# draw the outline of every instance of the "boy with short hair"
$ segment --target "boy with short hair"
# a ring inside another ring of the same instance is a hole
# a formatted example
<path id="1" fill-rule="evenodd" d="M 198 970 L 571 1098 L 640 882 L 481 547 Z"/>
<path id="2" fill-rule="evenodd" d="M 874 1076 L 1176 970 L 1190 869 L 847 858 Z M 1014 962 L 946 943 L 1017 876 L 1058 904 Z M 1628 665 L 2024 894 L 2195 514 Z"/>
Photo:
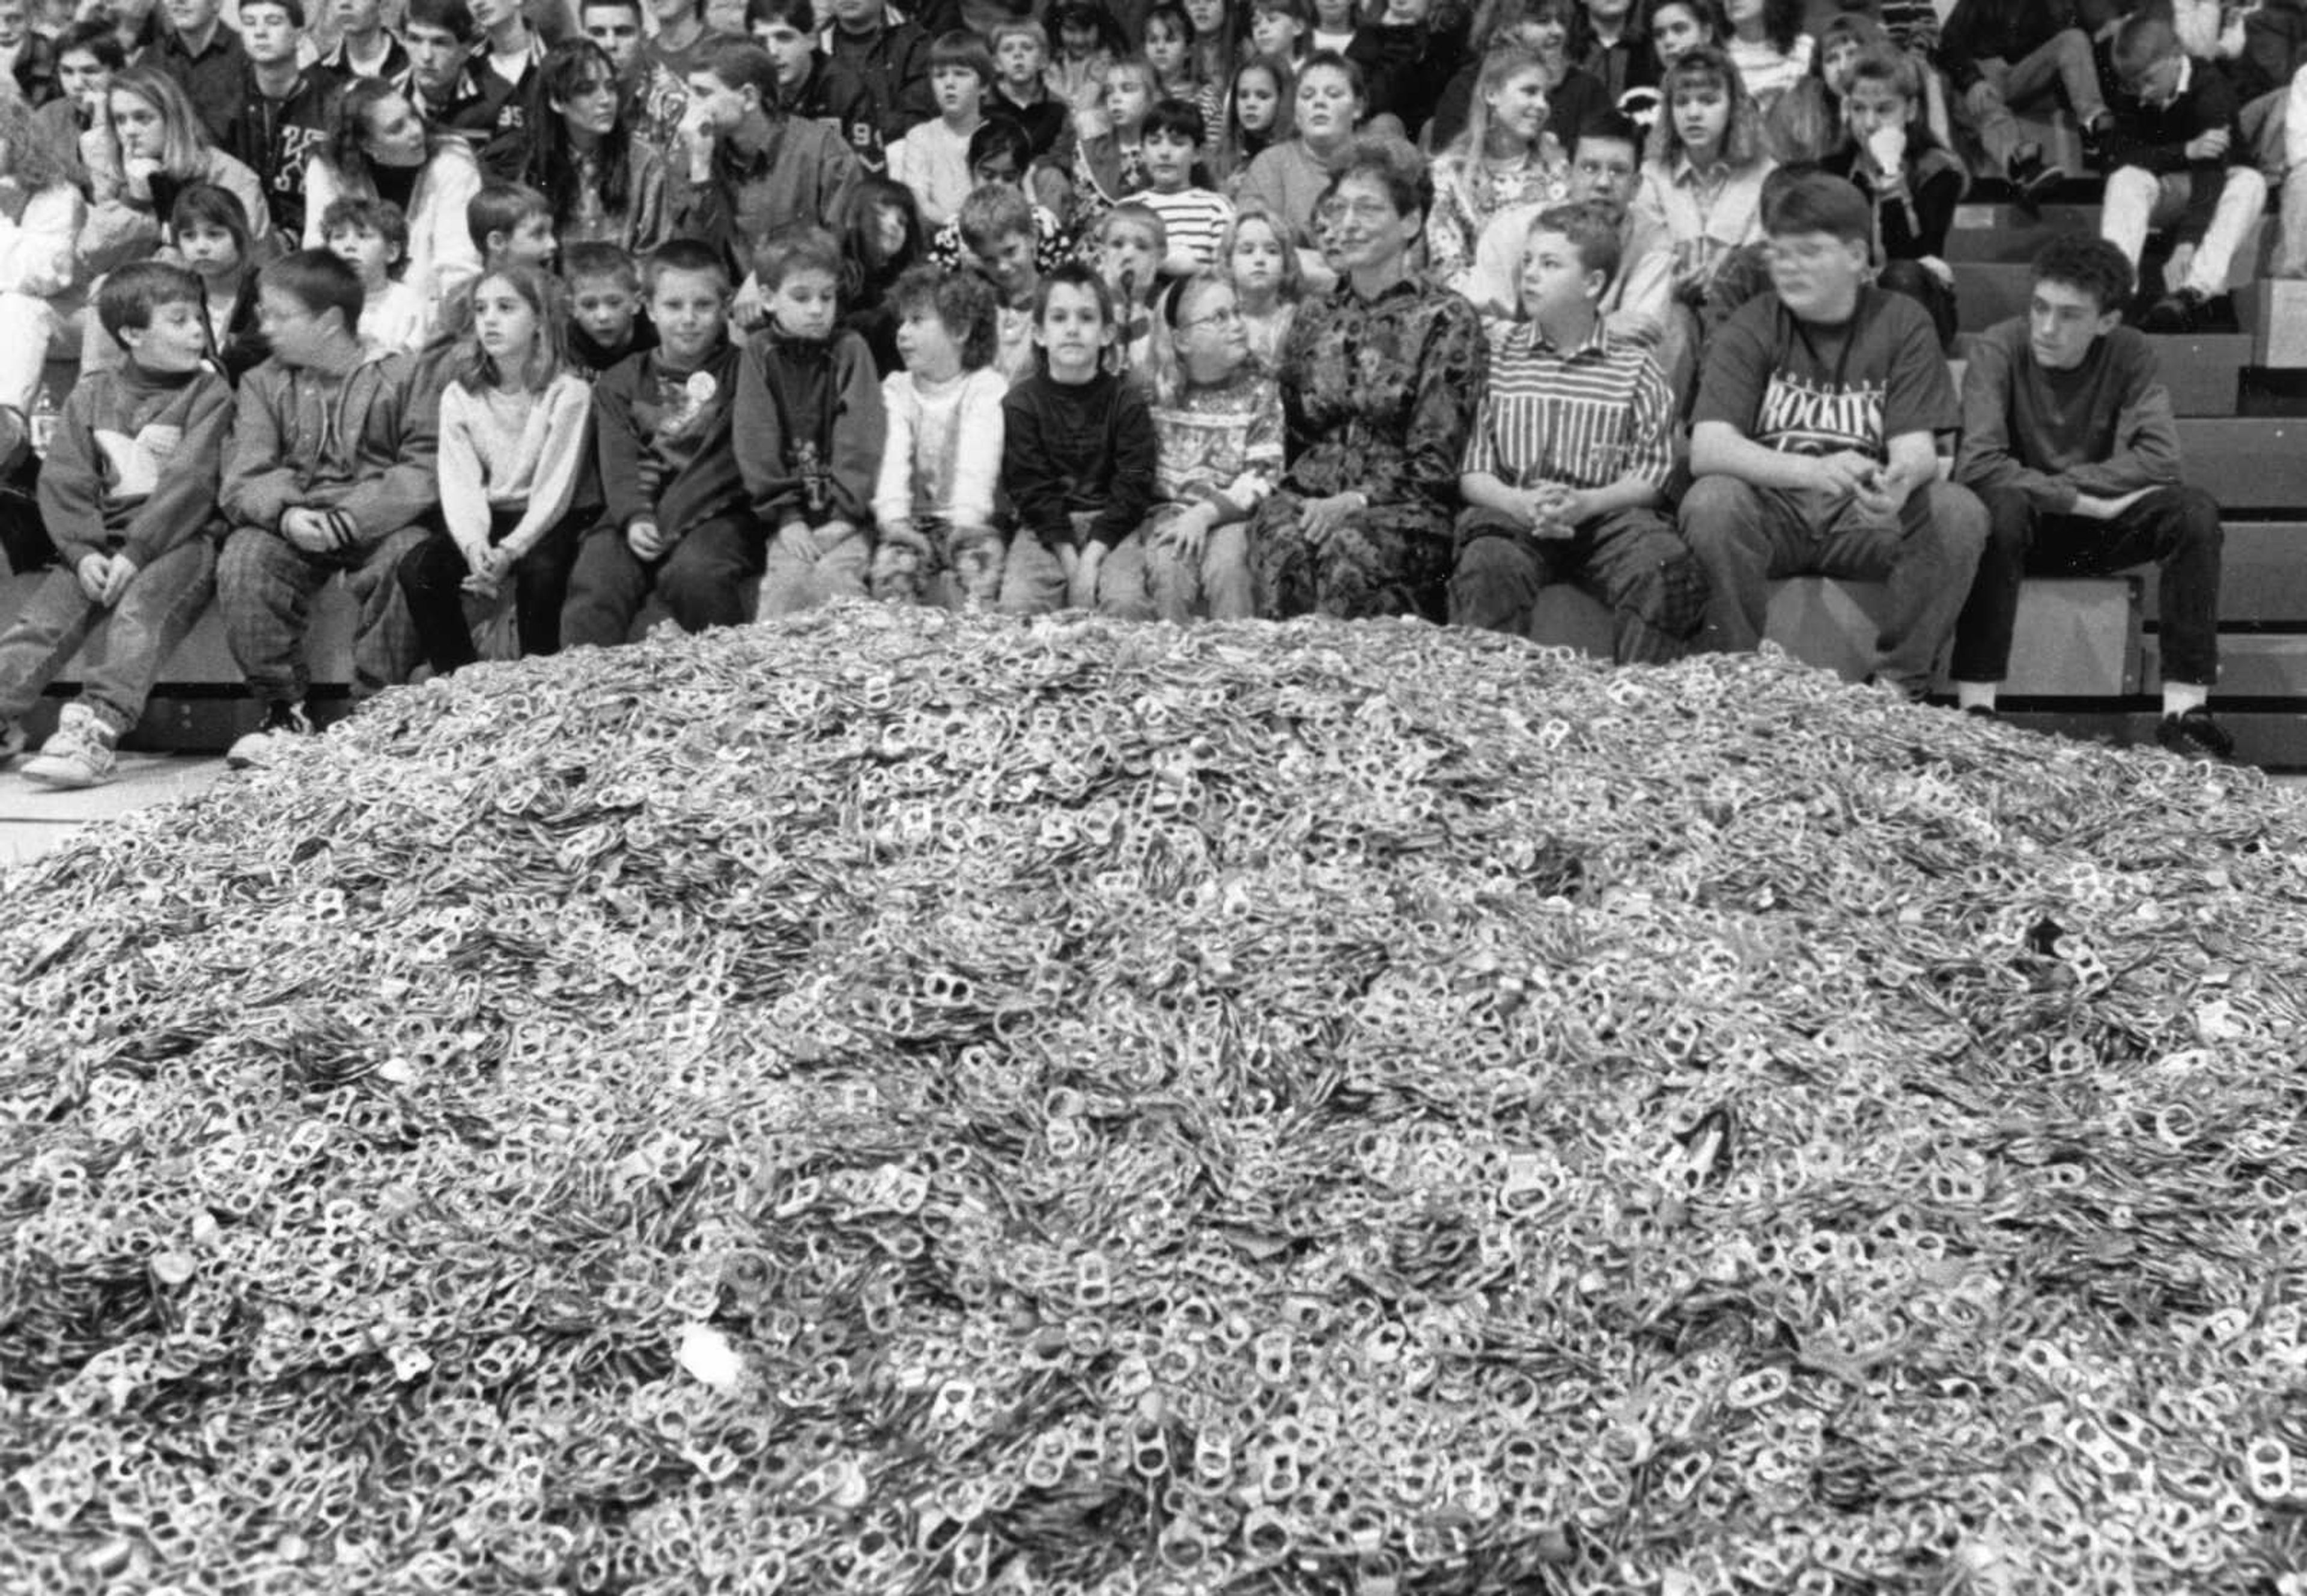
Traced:
<path id="1" fill-rule="evenodd" d="M 247 66 L 241 97 L 232 116 L 222 148 L 251 168 L 263 187 L 272 227 L 291 240 L 301 238 L 305 227 L 304 174 L 308 157 L 330 138 L 340 83 L 334 73 L 322 64 L 304 65 L 299 57 L 306 22 L 302 0 L 242 0 L 238 20 Z"/>
<path id="2" fill-rule="evenodd" d="M 793 614 L 840 596 L 864 597 L 870 562 L 870 507 L 887 426 L 879 376 L 870 349 L 858 332 L 838 327 L 837 305 L 842 261 L 839 245 L 828 233 L 808 228 L 771 240 L 757 253 L 756 277 L 767 301 L 768 324 L 747 342 L 740 365 L 733 436 L 756 519 L 770 534 L 756 615 L 762 619 Z"/>
<path id="3" fill-rule="evenodd" d="M 1142 202 L 1142 194 L 1113 208 L 1099 219 L 1093 234 L 1098 274 L 1106 290 L 1120 363 L 1128 370 L 1144 371 L 1150 349 L 1153 332 L 1152 304 L 1161 286 L 1162 267 L 1169 253 L 1166 227 L 1160 214 Z"/>
<path id="4" fill-rule="evenodd" d="M 1020 523 L 1003 571 L 999 604 L 1003 614 L 1030 615 L 1068 606 L 1151 616 L 1142 567 L 1102 576 L 1107 555 L 1136 528 L 1153 505 L 1158 444 L 1150 409 L 1136 381 L 1106 371 L 1103 352 L 1117 330 L 1107 286 L 1085 265 L 1069 263 L 1042 278 L 1036 297 L 1034 336 L 1043 356 L 1042 369 L 1014 385 L 1005 399 L 1001 484 Z"/>
<path id="5" fill-rule="evenodd" d="M 1233 208 L 1219 193 L 1196 184 L 1196 170 L 1207 131 L 1201 108 L 1190 101 L 1171 97 L 1156 103 L 1142 126 L 1143 153 L 1150 186 L 1133 196 L 1133 202 L 1159 216 L 1166 236 L 1162 271 L 1181 277 L 1213 266 L 1220 245 L 1233 220 Z"/>
<path id="6" fill-rule="evenodd" d="M 509 262 L 528 265 L 550 272 L 558 253 L 550 202 L 542 192 L 520 183 L 488 182 L 467 203 L 467 233 L 481 255 L 484 272 Z"/>
<path id="7" fill-rule="evenodd" d="M 998 298 L 997 342 L 991 364 L 1010 382 L 1030 375 L 1033 368 L 1033 311 L 1042 275 L 1038 254 L 1040 235 L 1033 206 L 1020 190 L 1003 184 L 990 184 L 974 191 L 965 202 L 957 219 L 958 233 L 972 262 L 993 286 Z"/>
<path id="8" fill-rule="evenodd" d="M 477 126 L 476 153 L 485 174 L 498 180 L 513 181 L 527 165 L 529 128 L 527 119 L 538 69 L 546 49 L 544 40 L 527 22 L 520 0 L 467 0 L 479 37 L 468 59 L 484 105 L 473 113 Z"/>
<path id="9" fill-rule="evenodd" d="M 1070 108 L 1049 91 L 1044 74 L 1049 51 L 1047 32 L 1041 21 L 1029 15 L 999 22 L 988 37 L 996 72 L 989 113 L 1012 118 L 1027 133 L 1033 159 L 1039 160 L 1052 154 L 1065 137 L 1071 122 Z"/>
<path id="10" fill-rule="evenodd" d="M 1541 211 L 1528 231 L 1520 296 L 1523 321 L 1496 348 L 1459 481 L 1466 504 L 1449 594 L 1452 622 L 1524 635 L 1542 587 L 1568 580 L 1593 589 L 1614 617 L 1614 656 L 1621 663 L 1666 663 L 1680 656 L 1704 614 L 1706 575 L 1661 510 L 1673 466 L 1674 402 L 1663 375 L 1647 352 L 1609 330 L 1600 306 L 1619 271 L 1617 219 L 1599 204 L 1571 204 Z"/>
<path id="11" fill-rule="evenodd" d="M 327 249 L 354 268 L 362 281 L 364 305 L 358 332 L 364 345 L 416 352 L 423 347 L 430 331 L 428 308 L 424 295 L 413 285 L 392 276 L 405 256 L 408 236 L 407 223 L 399 207 L 390 201 L 347 197 L 332 202 L 322 215 L 322 235 Z"/>
<path id="12" fill-rule="evenodd" d="M 641 0 L 584 0 L 579 8 L 581 31 L 607 55 L 621 90 L 626 117 L 633 136 L 671 157 L 689 99 L 685 83 L 648 52 Z"/>
<path id="13" fill-rule="evenodd" d="M 403 74 L 412 63 L 407 50 L 384 24 L 381 0 L 329 0 L 340 30 L 336 44 L 320 56 L 316 64 L 339 79 L 358 76 L 376 77 L 390 82 Z"/>
<path id="14" fill-rule="evenodd" d="M 309 685 L 305 636 L 313 596 L 333 575 L 346 573 L 363 606 L 355 647 L 355 691 L 366 694 L 406 679 L 416 660 L 414 639 L 392 572 L 404 554 L 424 540 L 423 519 L 437 504 L 437 429 L 433 410 L 415 382 L 415 362 L 404 353 L 363 349 L 356 330 L 364 303 L 359 279 L 349 266 L 325 250 L 302 250 L 270 263 L 261 272 L 259 320 L 271 356 L 242 378 L 219 500 L 231 530 L 218 566 L 218 587 L 229 646 L 265 716 L 258 729 L 234 743 L 227 760 L 236 767 L 267 765 L 313 729 L 304 703 Z"/>
<path id="15" fill-rule="evenodd" d="M 234 407 L 230 387 L 205 358 L 209 338 L 200 280 L 182 266 L 142 261 L 108 273 L 96 296 L 98 320 L 126 354 L 118 368 L 83 374 L 64 404 L 39 476 L 40 515 L 60 561 L 0 636 L 0 762 L 22 750 L 21 721 L 56 675 L 86 644 L 87 666 L 81 698 L 64 705 L 57 730 L 22 774 L 56 787 L 92 787 L 112 779 L 117 738 L 139 720 L 159 670 L 205 609 L 215 588 L 217 485 Z"/>
<path id="16" fill-rule="evenodd" d="M 590 382 L 625 358 L 657 347 L 655 330 L 641 309 L 641 282 L 639 269 L 630 253 L 615 245 L 596 242 L 572 245 L 564 254 L 564 270 L 570 305 L 570 347 L 574 369 Z"/>
<path id="17" fill-rule="evenodd" d="M 888 174 L 914 192 L 925 227 L 942 227 L 955 214 L 972 187 L 968 157 L 970 137 L 982 122 L 982 100 L 993 83 L 993 63 L 982 42 L 973 33 L 959 29 L 939 36 L 931 49 L 930 85 L 939 113 L 936 118 L 917 124 L 888 149 Z"/>
<path id="18" fill-rule="evenodd" d="M 407 68 L 394 82 L 421 118 L 436 127 L 472 134 L 485 134 L 497 112 L 470 62 L 480 31 L 465 0 L 409 0 L 402 25 L 402 39 L 409 59 Z"/>
<path id="19" fill-rule="evenodd" d="M 895 143 L 916 125 L 939 114 L 929 84 L 931 42 L 927 31 L 881 0 L 829 0 L 831 18 L 819 44 L 829 59 L 866 87 L 876 110 L 882 148 Z"/>
<path id="20" fill-rule="evenodd" d="M 1614 336 L 1659 351 L 1668 328 L 1673 286 L 1673 240 L 1661 220 L 1632 204 L 1641 175 L 1642 132 L 1634 123 L 1613 111 L 1581 129 L 1571 150 L 1571 202 L 1600 206 L 1617 220 L 1619 242 L 1617 271 L 1601 302 L 1602 313 Z M 1549 202 L 1532 202 L 1505 207 L 1484 228 L 1477 245 L 1475 264 L 1462 292 L 1487 316 L 1514 317 L 1530 228 Z M 1659 355 L 1661 370 L 1670 367 L 1667 355 Z"/>
<path id="21" fill-rule="evenodd" d="M 748 621 L 739 588 L 761 569 L 762 538 L 731 438 L 740 353 L 726 338 L 732 277 L 716 249 L 696 239 L 676 238 L 655 250 L 648 263 L 648 313 L 660 338 L 656 348 L 629 356 L 595 385 L 594 418 L 605 519 L 580 542 L 562 618 L 562 647 L 616 646 L 667 620 L 690 631 Z"/>
<path id="22" fill-rule="evenodd" d="M 846 68 L 834 64 L 818 47 L 818 14 L 812 0 L 750 0 L 746 15 L 752 36 L 776 63 L 782 102 L 789 114 L 824 124 L 845 141 L 869 170 L 880 171 L 886 163 L 879 123 L 870 93 Z"/>
<path id="23" fill-rule="evenodd" d="M 2195 331 L 2206 303 L 2226 291 L 2228 274 L 2251 225 L 2265 209 L 2268 186 L 2239 126 L 2240 107 L 2233 86 L 2217 64 L 2185 55 L 2167 14 L 2148 10 L 2124 18 L 2114 33 L 2111 57 L 2120 83 L 2105 147 L 2110 169 L 2102 208 L 2101 236 L 2117 245 L 2136 271 L 2151 227 L 2177 223 L 2182 239 L 2196 240 L 2183 278 L 2155 301 L 2140 323 L 2145 332 Z"/>
<path id="24" fill-rule="evenodd" d="M 1697 478 L 1680 504 L 1679 531 L 1707 569 L 1710 588 L 1702 645 L 1717 651 L 1752 651 L 1761 640 L 1771 579 L 1812 573 L 1887 583 L 1889 605 L 1877 639 L 1874 678 L 1917 700 L 1928 691 L 1937 657 L 1969 586 L 1985 530 L 1985 512 L 1968 489 L 1939 480 L 1934 437 L 1958 425 L 1956 402 L 1934 324 L 1917 302 L 1869 283 L 1873 207 L 1848 180 L 1814 172 L 1786 183 L 1764 207 L 1773 288 L 1743 304 L 1710 341 L 1693 420 L 1690 468 Z"/>
<path id="25" fill-rule="evenodd" d="M 157 65 L 184 86 L 212 142 L 223 146 L 239 101 L 247 59 L 236 30 L 224 21 L 222 0 L 171 0 L 165 9 L 169 25 L 159 29 L 139 58 L 141 64 Z"/>
<path id="26" fill-rule="evenodd" d="M 750 265 L 750 239 L 771 227 L 809 223 L 840 232 L 864 171 L 855 153 L 836 133 L 819 123 L 789 115 L 781 105 L 776 62 L 761 46 L 744 41 L 718 45 L 687 81 L 690 98 L 675 165 L 685 166 L 685 193 L 677 207 L 676 230 L 717 245 L 733 281 Z"/>
<path id="27" fill-rule="evenodd" d="M 2217 504 L 2208 493 L 2183 482 L 2180 441 L 2150 342 L 2119 322 L 2131 289 L 2132 271 L 2118 248 L 2103 240 L 2063 235 L 2037 253 L 2029 312 L 1984 332 L 1974 344 L 1963 382 L 1963 431 L 1954 476 L 1985 504 L 1989 534 L 1957 627 L 1952 671 L 1960 708 L 1991 715 L 2007 665 L 2023 577 L 2103 575 L 2150 561 L 2159 564 L 2163 714 L 2157 741 L 2182 754 L 2223 760 L 2234 756 L 2234 739 L 2210 717 L 2207 700 L 2217 671 L 2217 607 L 2223 535 Z"/>

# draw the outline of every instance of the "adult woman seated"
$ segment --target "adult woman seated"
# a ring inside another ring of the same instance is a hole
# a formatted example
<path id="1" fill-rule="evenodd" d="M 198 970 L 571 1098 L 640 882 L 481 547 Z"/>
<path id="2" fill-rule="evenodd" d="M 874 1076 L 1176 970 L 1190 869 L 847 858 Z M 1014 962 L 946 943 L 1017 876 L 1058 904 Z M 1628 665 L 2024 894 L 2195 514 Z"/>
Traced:
<path id="1" fill-rule="evenodd" d="M 326 247 L 322 219 L 333 202 L 344 196 L 386 200 L 400 206 L 409 229 L 402 280 L 417 286 L 427 305 L 431 326 L 443 325 L 443 306 L 478 277 L 482 262 L 468 230 L 466 208 L 483 184 L 481 172 L 470 146 L 456 133 L 430 133 L 406 98 L 382 79 L 360 78 L 350 82 L 339 101 L 330 138 L 307 159 L 304 248 Z"/>
<path id="2" fill-rule="evenodd" d="M 635 136 L 611 58 L 598 45 L 579 38 L 553 47 L 538 71 L 530 124 L 532 137 L 525 181 L 546 195 L 552 208 L 555 234 L 561 244 L 608 243 L 638 255 L 652 249 L 669 234 L 665 156 L 647 141 Z"/>
<path id="3" fill-rule="evenodd" d="M 1280 491 L 1259 506 L 1249 536 L 1261 613 L 1280 618 L 1312 613 L 1338 617 L 1410 615 L 1443 619 L 1460 465 L 1485 380 L 1485 347 L 1478 316 L 1467 301 L 1416 276 L 1410 258 L 1422 229 L 1429 187 L 1423 158 L 1399 138 L 1364 138 L 1348 146 L 1326 201 L 1329 234 L 1341 279 L 1336 287 L 1301 304 L 1282 345 L 1278 368 L 1291 459 Z"/>
<path id="4" fill-rule="evenodd" d="M 86 206 L 54 144 L 36 124 L 32 108 L 20 96 L 0 93 L 0 476 L 19 464 L 29 438 L 27 424 L 51 341 L 69 341 L 79 305 L 74 290 L 75 248 Z"/>

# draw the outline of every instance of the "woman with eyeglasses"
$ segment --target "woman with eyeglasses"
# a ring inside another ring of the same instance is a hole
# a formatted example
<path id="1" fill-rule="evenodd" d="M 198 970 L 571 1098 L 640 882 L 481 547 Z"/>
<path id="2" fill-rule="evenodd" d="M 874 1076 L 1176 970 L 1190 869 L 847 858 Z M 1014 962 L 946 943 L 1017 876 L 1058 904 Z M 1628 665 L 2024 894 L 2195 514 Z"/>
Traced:
<path id="1" fill-rule="evenodd" d="M 1439 622 L 1445 614 L 1460 463 L 1483 386 L 1486 351 L 1477 312 L 1462 296 L 1426 282 L 1411 265 L 1431 192 L 1422 157 L 1399 138 L 1358 138 L 1346 150 L 1325 205 L 1328 241 L 1341 280 L 1300 305 L 1282 348 L 1279 374 L 1291 460 L 1280 491 L 1260 505 L 1250 531 L 1250 554 L 1260 614 L 1277 618 L 1312 614 L 1343 618 L 1417 615 Z"/>

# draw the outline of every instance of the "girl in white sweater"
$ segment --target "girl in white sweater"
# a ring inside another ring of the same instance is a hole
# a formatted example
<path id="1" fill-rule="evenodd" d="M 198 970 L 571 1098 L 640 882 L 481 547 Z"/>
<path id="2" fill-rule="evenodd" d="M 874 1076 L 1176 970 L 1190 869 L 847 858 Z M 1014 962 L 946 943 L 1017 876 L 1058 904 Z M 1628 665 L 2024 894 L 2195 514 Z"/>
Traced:
<path id="1" fill-rule="evenodd" d="M 997 595 L 1003 565 L 1004 542 L 994 526 L 994 495 L 1004 442 L 1003 399 L 1008 385 L 991 366 L 998 339 L 998 300 L 991 282 L 974 272 L 944 273 L 932 265 L 907 270 L 890 293 L 900 317 L 895 339 L 905 367 L 882 382 L 888 434 L 872 504 L 879 539 L 871 579 L 875 596 L 900 602 L 939 602 L 951 608 L 988 608 Z"/>
<path id="2" fill-rule="evenodd" d="M 402 560 L 398 574 L 422 648 L 436 674 L 451 672 L 478 656 L 464 603 L 469 597 L 485 614 L 510 588 L 521 654 L 557 652 L 560 614 L 574 556 L 575 530 L 570 512 L 587 452 L 590 388 L 573 370 L 567 347 L 565 292 L 557 280 L 531 267 L 510 263 L 489 270 L 475 287 L 473 324 L 457 352 L 440 404 L 439 461 L 442 517 L 445 525 Z"/>

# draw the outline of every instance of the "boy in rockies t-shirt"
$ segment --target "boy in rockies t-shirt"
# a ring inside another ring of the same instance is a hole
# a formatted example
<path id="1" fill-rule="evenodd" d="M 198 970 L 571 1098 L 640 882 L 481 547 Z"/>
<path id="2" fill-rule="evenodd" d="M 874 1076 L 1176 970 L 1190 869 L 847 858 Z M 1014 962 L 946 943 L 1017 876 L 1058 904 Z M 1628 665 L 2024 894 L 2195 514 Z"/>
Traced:
<path id="1" fill-rule="evenodd" d="M 1726 651 L 1754 649 L 1762 636 L 1771 579 L 1811 573 L 1886 583 L 1889 602 L 1878 639 L 1874 677 L 1919 699 L 1967 594 L 1986 532 L 1985 510 L 1968 490 L 1939 480 L 1934 434 L 1955 429 L 1960 410 L 1930 317 L 1916 302 L 1866 281 L 1872 217 L 1867 201 L 1848 180 L 1821 174 L 1796 179 L 1766 209 L 1773 287 L 1740 308 L 1711 339 L 1693 419 L 1691 468 L 1696 478 L 1679 508 L 1679 531 L 1707 569 L 1712 588 L 1699 646 Z"/>

